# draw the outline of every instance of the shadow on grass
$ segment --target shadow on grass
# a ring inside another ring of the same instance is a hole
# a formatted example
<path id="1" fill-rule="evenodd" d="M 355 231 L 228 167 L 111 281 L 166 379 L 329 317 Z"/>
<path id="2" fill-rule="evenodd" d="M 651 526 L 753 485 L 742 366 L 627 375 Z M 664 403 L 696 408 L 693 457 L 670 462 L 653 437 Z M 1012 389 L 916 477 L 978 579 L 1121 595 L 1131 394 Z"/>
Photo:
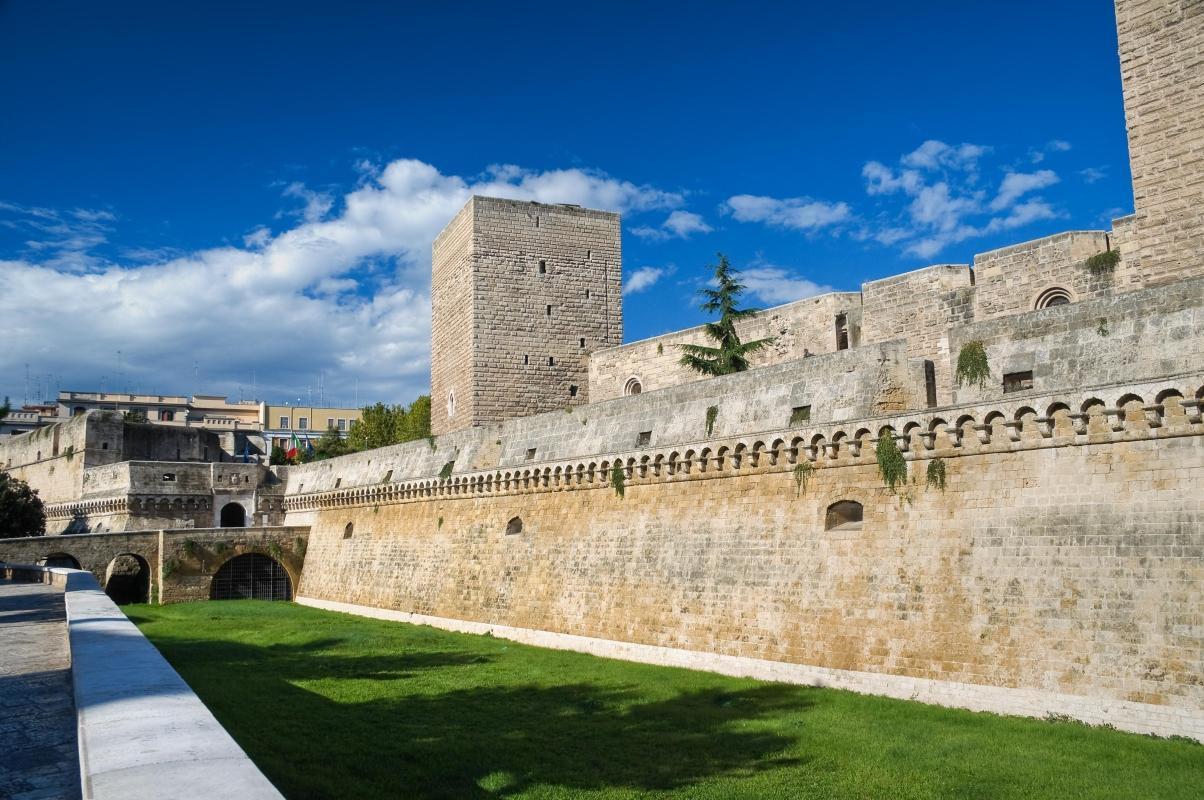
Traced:
<path id="1" fill-rule="evenodd" d="M 322 651 L 331 641 L 262 647 L 232 642 L 163 639 L 157 645 L 264 772 L 289 798 L 351 797 L 506 797 L 537 786 L 568 793 L 587 789 L 670 790 L 722 775 L 745 775 L 799 763 L 781 755 L 794 739 L 758 728 L 757 721 L 784 711 L 804 709 L 810 704 L 798 687 L 767 685 L 740 691 L 699 690 L 651 701 L 633 688 L 606 688 L 585 684 L 539 685 L 542 673 L 516 678 L 484 654 L 428 652 L 375 656 L 341 656 Z M 424 673 L 416 684 L 392 683 L 384 690 L 377 680 L 400 681 Z M 477 688 L 457 688 L 480 680 Z"/>

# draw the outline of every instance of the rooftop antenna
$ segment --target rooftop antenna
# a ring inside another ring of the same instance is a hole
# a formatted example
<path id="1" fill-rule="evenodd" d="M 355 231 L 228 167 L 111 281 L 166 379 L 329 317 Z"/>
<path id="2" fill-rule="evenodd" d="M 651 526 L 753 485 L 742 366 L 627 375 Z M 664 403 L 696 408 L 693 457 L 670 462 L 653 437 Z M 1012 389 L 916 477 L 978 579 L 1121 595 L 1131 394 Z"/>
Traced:
<path id="1" fill-rule="evenodd" d="M 24 394 L 24 398 L 23 403 L 28 405 L 29 399 L 29 364 L 25 362 L 25 375 Z"/>

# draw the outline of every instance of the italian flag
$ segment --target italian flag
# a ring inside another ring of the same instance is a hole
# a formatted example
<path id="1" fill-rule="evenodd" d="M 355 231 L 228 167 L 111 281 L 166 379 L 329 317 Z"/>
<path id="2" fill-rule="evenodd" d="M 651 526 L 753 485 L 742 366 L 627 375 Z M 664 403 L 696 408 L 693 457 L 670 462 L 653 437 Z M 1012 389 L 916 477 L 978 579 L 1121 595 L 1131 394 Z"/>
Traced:
<path id="1" fill-rule="evenodd" d="M 295 433 L 292 433 L 289 446 L 285 453 L 285 458 L 292 459 L 296 457 L 298 453 L 299 442 Z"/>

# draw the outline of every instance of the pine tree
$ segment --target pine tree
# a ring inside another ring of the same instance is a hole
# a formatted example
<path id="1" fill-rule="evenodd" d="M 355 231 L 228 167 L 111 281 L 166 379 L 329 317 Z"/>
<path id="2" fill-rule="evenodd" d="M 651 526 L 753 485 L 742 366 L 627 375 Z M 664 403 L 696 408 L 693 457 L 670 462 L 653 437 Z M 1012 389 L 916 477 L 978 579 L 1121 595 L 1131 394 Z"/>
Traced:
<path id="1" fill-rule="evenodd" d="M 715 347 L 691 344 L 677 345 L 683 352 L 679 363 L 704 375 L 714 376 L 746 371 L 749 367 L 748 356 L 774 342 L 772 337 L 742 343 L 736 330 L 736 321 L 755 314 L 757 310 L 737 308 L 737 299 L 747 288 L 738 281 L 738 272 L 732 268 L 726 256 L 719 252 L 719 263 L 714 267 L 716 287 L 702 290 L 705 300 L 701 306 L 702 311 L 720 314 L 719 321 L 704 324 L 705 335 L 717 343 Z"/>

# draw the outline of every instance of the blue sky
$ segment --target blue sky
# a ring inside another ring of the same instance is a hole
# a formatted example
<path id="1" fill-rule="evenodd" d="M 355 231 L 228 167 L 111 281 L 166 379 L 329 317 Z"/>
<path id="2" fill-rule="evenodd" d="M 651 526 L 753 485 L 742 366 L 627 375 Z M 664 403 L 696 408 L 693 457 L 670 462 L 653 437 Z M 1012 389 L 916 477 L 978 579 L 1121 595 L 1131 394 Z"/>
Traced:
<path id="1" fill-rule="evenodd" d="M 407 402 L 429 385 L 429 242 L 471 191 L 606 207 L 623 212 L 626 339 L 638 339 L 703 321 L 694 294 L 719 249 L 744 271 L 759 307 L 936 263 L 967 263 L 974 253 L 1068 229 L 1097 229 L 1133 209 L 1111 2 L 670 4 L 114 3 L 0 2 L 0 157 L 0 315 L 7 345 L 0 354 L 0 393 L 24 400 L 27 362 L 33 387 L 216 393 L 276 401 L 318 399 L 319 372 L 328 402 Z"/>

